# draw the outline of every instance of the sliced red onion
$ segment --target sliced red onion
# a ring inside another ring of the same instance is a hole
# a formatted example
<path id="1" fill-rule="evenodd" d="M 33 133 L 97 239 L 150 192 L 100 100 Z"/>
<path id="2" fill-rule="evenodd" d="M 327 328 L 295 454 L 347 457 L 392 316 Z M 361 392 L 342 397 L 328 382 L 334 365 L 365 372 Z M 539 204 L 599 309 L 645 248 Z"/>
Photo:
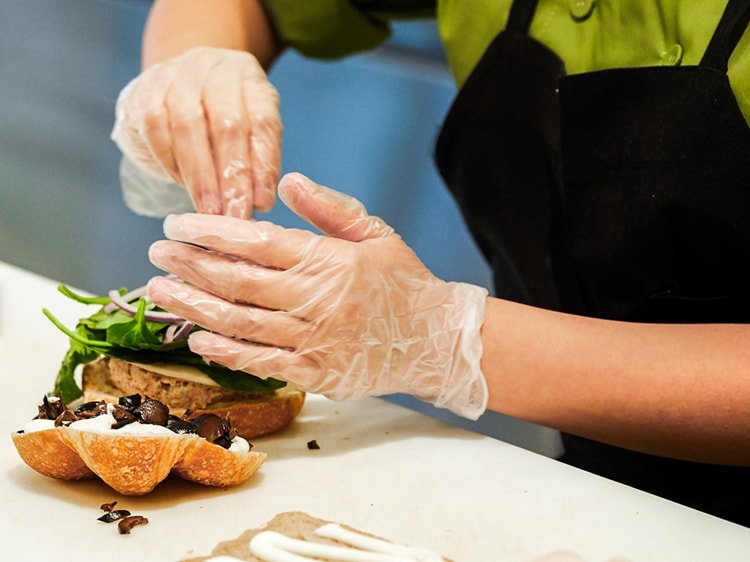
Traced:
<path id="1" fill-rule="evenodd" d="M 139 287 L 128 292 L 121 296 L 121 298 L 124 302 L 129 303 L 133 301 L 146 295 L 147 288 L 145 284 L 144 286 Z M 103 311 L 106 314 L 110 314 L 115 311 L 118 307 L 114 302 L 114 301 L 104 306 Z"/>
<path id="2" fill-rule="evenodd" d="M 186 320 L 181 324 L 172 324 L 167 328 L 163 342 L 166 344 L 180 341 L 188 336 L 195 325 L 194 323 Z"/>
<path id="3" fill-rule="evenodd" d="M 145 316 L 146 320 L 167 323 L 180 323 L 185 321 L 185 319 L 167 312 L 153 311 L 146 311 Z M 113 290 L 108 293 L 114 304 L 125 313 L 134 316 L 137 312 L 137 308 L 124 300 L 117 290 Z"/>
<path id="4" fill-rule="evenodd" d="M 174 336 L 176 331 L 179 326 L 178 324 L 170 324 L 167 328 L 164 335 L 163 342 L 164 344 L 168 344 L 174 342 Z"/>

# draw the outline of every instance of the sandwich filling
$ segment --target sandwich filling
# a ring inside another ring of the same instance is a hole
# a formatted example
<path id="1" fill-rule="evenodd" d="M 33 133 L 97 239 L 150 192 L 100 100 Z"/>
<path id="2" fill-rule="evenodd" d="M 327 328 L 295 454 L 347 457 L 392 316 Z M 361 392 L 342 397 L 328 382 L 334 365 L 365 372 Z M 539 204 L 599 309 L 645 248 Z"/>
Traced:
<path id="1" fill-rule="evenodd" d="M 195 434 L 232 452 L 249 452 L 252 446 L 244 439 L 236 435 L 230 422 L 213 414 L 201 414 L 193 418 L 188 410 L 182 417 L 171 415 L 167 406 L 162 402 L 149 397 L 143 398 L 138 394 L 120 397 L 117 405 L 102 401 L 94 401 L 85 403 L 71 411 L 59 397 L 43 397 L 43 402 L 38 407 L 38 415 L 25 425 L 22 433 L 31 433 L 62 426 L 75 430 L 102 433 L 116 432 L 122 435 L 152 436 L 156 435 Z"/>

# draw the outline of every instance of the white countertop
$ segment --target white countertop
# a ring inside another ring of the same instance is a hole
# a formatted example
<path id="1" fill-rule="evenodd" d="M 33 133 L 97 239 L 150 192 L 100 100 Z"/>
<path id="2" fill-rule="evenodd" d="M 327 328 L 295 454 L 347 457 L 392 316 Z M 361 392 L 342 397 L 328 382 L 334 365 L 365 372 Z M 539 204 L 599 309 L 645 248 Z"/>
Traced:
<path id="1" fill-rule="evenodd" d="M 432 548 L 459 562 L 495 561 L 528 562 L 555 550 L 571 550 L 590 562 L 622 557 L 634 562 L 750 561 L 750 529 L 731 524 L 578 470 L 496 440 L 456 429 L 404 408 L 374 398 L 341 404 L 310 396 L 298 421 L 282 433 L 255 441 L 255 449 L 269 452 L 269 459 L 252 479 L 238 488 L 219 490 L 168 479 L 151 495 L 135 498 L 120 496 L 98 481 L 62 482 L 38 475 L 21 462 L 8 436 L 34 415 L 37 402 L 50 388 L 68 342 L 43 316 L 40 308 L 47 307 L 71 327 L 85 309 L 56 292 L 54 282 L 0 263 L 0 371 L 4 385 L 0 407 L 0 429 L 7 437 L 0 439 L 0 532 L 3 561 L 57 560 L 175 561 L 186 556 L 208 554 L 216 543 L 236 536 L 284 511 L 300 510 L 325 519 L 339 521 L 395 541 Z M 121 537 L 114 526 L 97 522 L 100 504 L 117 500 L 119 507 L 150 518 L 149 524 Z M 307 450 L 306 443 L 315 438 L 321 450 Z"/>

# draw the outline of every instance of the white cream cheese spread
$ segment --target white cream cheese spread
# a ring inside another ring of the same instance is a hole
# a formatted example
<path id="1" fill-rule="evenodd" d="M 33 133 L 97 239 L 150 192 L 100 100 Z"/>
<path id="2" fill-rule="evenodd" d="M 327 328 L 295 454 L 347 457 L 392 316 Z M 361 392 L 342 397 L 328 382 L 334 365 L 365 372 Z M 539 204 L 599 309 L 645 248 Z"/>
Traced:
<path id="1" fill-rule="evenodd" d="M 110 428 L 117 422 L 111 413 L 115 410 L 112 405 L 107 404 L 107 414 L 101 414 L 97 416 L 72 422 L 68 425 L 69 429 L 89 432 L 136 436 L 156 436 L 163 435 L 174 436 L 179 435 L 164 426 L 135 422 L 126 425 L 118 429 Z M 45 419 L 33 419 L 24 426 L 23 433 L 31 433 L 55 428 L 55 420 Z M 249 443 L 243 437 L 235 436 L 228 450 L 232 452 L 245 453 L 250 451 Z"/>

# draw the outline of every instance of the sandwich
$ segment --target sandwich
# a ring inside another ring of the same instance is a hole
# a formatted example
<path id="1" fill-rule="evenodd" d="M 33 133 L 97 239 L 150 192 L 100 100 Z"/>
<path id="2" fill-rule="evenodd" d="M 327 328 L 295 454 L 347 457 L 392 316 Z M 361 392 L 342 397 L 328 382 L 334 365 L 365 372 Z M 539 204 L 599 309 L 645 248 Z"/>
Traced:
<path id="1" fill-rule="evenodd" d="M 132 290 L 111 291 L 104 297 L 81 296 L 62 284 L 59 289 L 65 296 L 83 304 L 99 306 L 95 313 L 79 320 L 75 330 L 67 328 L 45 309 L 44 314 L 69 337 L 71 345 L 64 358 L 52 391 L 68 404 L 81 397 L 85 402 L 105 400 L 115 403 L 119 396 L 140 394 L 163 402 L 174 415 L 211 413 L 229 421 L 239 436 L 249 439 L 277 431 L 287 426 L 299 413 L 304 401 L 304 393 L 292 385 L 272 378 L 263 379 L 215 364 L 210 365 L 188 349 L 187 337 L 201 327 L 157 307 L 147 298 L 145 286 Z M 76 369 L 82 365 L 81 387 L 76 382 Z"/>
<path id="2" fill-rule="evenodd" d="M 227 487 L 243 483 L 259 468 L 268 455 L 253 451 L 249 439 L 279 430 L 288 425 L 300 412 L 305 393 L 277 379 L 262 379 L 205 362 L 188 349 L 187 336 L 200 327 L 156 307 L 147 297 L 145 289 L 111 291 L 107 297 L 85 297 L 62 285 L 58 289 L 69 298 L 86 305 L 97 305 L 97 312 L 80 320 L 72 331 L 45 308 L 44 313 L 70 340 L 70 347 L 63 360 L 51 394 L 44 396 L 34 418 L 11 436 L 18 453 L 28 466 L 46 476 L 67 480 L 98 477 L 121 494 L 140 495 L 150 492 L 170 474 L 208 486 Z M 81 366 L 81 386 L 76 380 Z"/>

